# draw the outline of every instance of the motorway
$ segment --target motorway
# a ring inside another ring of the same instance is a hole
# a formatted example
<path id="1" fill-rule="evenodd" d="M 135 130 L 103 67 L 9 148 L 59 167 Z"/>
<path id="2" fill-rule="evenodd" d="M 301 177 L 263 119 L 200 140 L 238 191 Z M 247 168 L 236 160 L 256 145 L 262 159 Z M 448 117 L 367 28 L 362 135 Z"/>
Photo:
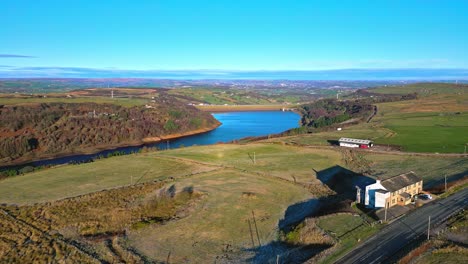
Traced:
<path id="1" fill-rule="evenodd" d="M 411 242 L 413 240 L 421 236 L 426 236 L 428 227 L 428 218 L 431 217 L 431 226 L 434 226 L 444 221 L 455 212 L 464 208 L 468 205 L 468 187 L 444 199 L 437 200 L 433 201 L 397 220 L 387 226 L 375 235 L 370 238 L 336 262 L 340 264 L 357 263 L 384 263 L 389 258 Z"/>

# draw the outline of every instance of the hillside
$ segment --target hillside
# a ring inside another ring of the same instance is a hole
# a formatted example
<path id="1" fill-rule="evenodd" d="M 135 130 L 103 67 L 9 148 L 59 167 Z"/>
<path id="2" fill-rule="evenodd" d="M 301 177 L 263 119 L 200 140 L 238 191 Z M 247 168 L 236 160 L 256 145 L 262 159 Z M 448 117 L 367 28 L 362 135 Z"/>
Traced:
<path id="1" fill-rule="evenodd" d="M 126 107 L 118 104 L 102 103 L 64 101 L 60 99 L 42 103 L 7 104 L 0 108 L 0 160 L 5 163 L 52 156 L 84 152 L 92 152 L 100 148 L 106 148 L 124 145 L 133 145 L 151 141 L 156 141 L 161 137 L 169 137 L 175 134 L 179 135 L 205 131 L 215 128 L 220 123 L 209 114 L 202 112 L 191 106 L 186 105 L 165 94 L 161 93 L 145 106 L 139 105 L 134 105 Z M 93 99 L 99 102 L 99 97 Z"/>
<path id="2" fill-rule="evenodd" d="M 356 100 L 338 101 L 334 99 L 323 99 L 325 100 L 320 100 L 313 103 L 302 105 L 298 110 L 302 115 L 302 125 L 309 128 L 319 128 L 346 121 L 352 118 L 359 119 L 368 118 L 373 113 L 374 107 L 367 102 Z"/>

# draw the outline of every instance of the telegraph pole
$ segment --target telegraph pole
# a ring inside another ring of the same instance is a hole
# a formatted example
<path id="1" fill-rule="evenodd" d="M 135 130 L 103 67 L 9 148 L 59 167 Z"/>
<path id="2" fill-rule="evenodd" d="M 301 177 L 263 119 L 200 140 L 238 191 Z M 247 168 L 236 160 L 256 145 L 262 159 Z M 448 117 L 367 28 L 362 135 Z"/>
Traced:
<path id="1" fill-rule="evenodd" d="M 387 222 L 387 213 L 388 205 L 386 202 L 385 207 L 385 212 L 384 221 Z"/>
<path id="2" fill-rule="evenodd" d="M 430 224 L 431 218 L 429 215 L 428 223 L 427 238 L 428 241 L 430 238 Z"/>

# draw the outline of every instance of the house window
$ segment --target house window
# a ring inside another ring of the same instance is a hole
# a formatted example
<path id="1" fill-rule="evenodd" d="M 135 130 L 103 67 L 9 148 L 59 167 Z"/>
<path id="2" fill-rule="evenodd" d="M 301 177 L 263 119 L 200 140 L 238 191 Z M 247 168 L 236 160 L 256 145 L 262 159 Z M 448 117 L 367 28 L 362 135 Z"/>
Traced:
<path id="1" fill-rule="evenodd" d="M 396 203 L 395 202 L 395 199 L 392 199 L 392 204 Z"/>

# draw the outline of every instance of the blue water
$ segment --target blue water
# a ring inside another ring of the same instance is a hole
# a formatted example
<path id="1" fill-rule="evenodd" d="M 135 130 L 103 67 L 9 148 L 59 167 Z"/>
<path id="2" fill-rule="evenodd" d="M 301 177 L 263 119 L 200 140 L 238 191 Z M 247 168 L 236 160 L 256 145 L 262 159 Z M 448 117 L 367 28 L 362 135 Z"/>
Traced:
<path id="1" fill-rule="evenodd" d="M 89 161 L 101 155 L 105 156 L 110 153 L 117 151 L 127 154 L 138 151 L 144 147 L 157 147 L 158 149 L 177 148 L 181 146 L 208 145 L 223 142 L 228 142 L 246 137 L 257 136 L 264 136 L 283 132 L 289 129 L 299 127 L 300 116 L 294 112 L 270 111 L 261 112 L 253 111 L 251 112 L 240 112 L 218 113 L 212 115 L 223 124 L 216 129 L 206 133 L 184 137 L 163 142 L 138 146 L 123 147 L 106 150 L 93 154 L 81 154 L 32 162 L 21 166 L 31 165 L 32 166 L 53 165 L 64 164 L 72 162 L 77 162 L 77 163 Z"/>
<path id="2" fill-rule="evenodd" d="M 269 111 L 264 112 L 240 112 L 218 113 L 212 115 L 223 124 L 215 130 L 202 134 L 177 139 L 170 142 L 170 148 L 174 147 L 198 145 L 205 145 L 214 144 L 220 142 L 227 142 L 251 136 L 264 136 L 266 135 L 280 133 L 292 128 L 298 127 L 299 125 L 300 116 L 293 112 Z"/>

